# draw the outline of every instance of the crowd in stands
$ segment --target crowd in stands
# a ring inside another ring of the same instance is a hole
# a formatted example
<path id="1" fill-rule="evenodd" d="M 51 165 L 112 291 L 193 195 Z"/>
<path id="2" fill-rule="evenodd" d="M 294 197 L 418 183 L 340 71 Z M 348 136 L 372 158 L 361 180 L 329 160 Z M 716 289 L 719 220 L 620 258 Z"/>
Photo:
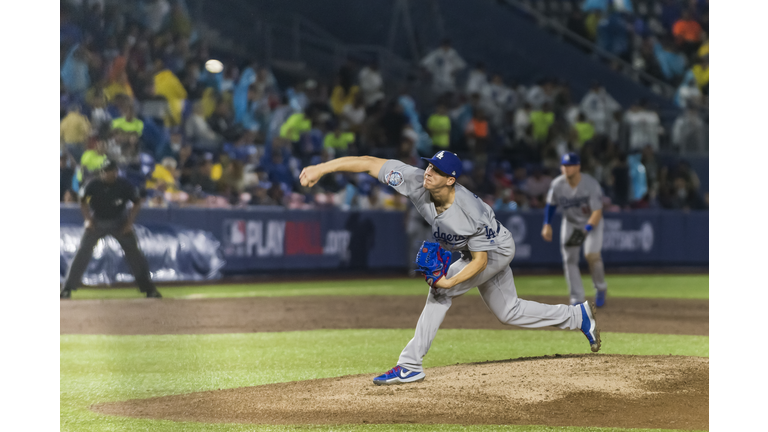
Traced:
<path id="1" fill-rule="evenodd" d="M 470 66 L 447 40 L 421 60 L 419 73 L 407 82 L 386 83 L 376 62 L 346 61 L 332 81 L 320 77 L 279 83 L 269 66 L 258 61 L 224 61 L 222 72 L 209 72 L 210 53 L 205 41 L 198 38 L 183 0 L 144 0 L 138 10 L 118 2 L 81 0 L 61 3 L 61 202 L 76 202 L 78 189 L 97 173 L 105 158 L 118 161 L 120 173 L 145 192 L 149 207 L 192 206 L 220 207 L 274 205 L 295 209 L 334 207 L 349 209 L 406 209 L 407 200 L 368 176 L 343 173 L 326 176 L 312 190 L 301 187 L 297 179 L 302 167 L 349 155 L 369 155 L 423 165 L 420 158 L 444 149 L 456 152 L 465 161 L 464 174 L 458 180 L 498 211 L 542 208 L 549 184 L 559 172 L 559 156 L 572 150 L 582 153 L 582 168 L 604 185 L 607 210 L 657 207 L 683 209 L 707 208 L 707 196 L 700 191 L 699 179 L 687 163 L 664 164 L 656 157 L 663 141 L 682 154 L 706 151 L 706 126 L 692 105 L 680 115 L 671 131 L 663 128 L 655 110 L 642 100 L 625 109 L 598 82 L 581 100 L 573 100 L 568 84 L 551 78 L 527 85 L 506 81 L 504 74 L 487 70 L 482 62 Z M 430 101 L 417 106 L 414 93 L 427 89 Z M 466 81 L 456 82 L 460 72 L 469 72 Z"/>
<path id="2" fill-rule="evenodd" d="M 706 106 L 708 99 L 709 77 L 709 38 L 709 0 L 583 0 L 578 7 L 573 8 L 567 20 L 568 29 L 631 64 L 635 68 L 677 88 L 676 102 L 681 108 Z"/>

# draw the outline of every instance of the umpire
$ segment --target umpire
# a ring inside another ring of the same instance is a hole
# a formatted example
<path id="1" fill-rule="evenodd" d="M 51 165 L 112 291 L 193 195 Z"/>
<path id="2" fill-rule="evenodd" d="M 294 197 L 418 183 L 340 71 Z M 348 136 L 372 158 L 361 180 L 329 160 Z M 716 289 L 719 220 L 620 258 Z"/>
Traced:
<path id="1" fill-rule="evenodd" d="M 105 160 L 99 177 L 92 179 L 80 192 L 80 207 L 85 220 L 85 229 L 73 261 L 68 270 L 60 295 L 61 300 L 71 298 L 71 292 L 81 284 L 82 278 L 92 256 L 93 250 L 99 239 L 107 235 L 113 236 L 120 244 L 141 292 L 145 293 L 148 298 L 162 298 L 151 280 L 147 260 L 140 250 L 133 228 L 133 223 L 140 210 L 141 199 L 136 188 L 125 179 L 118 177 L 117 166 L 114 161 Z M 133 201 L 133 207 L 126 213 L 126 205 L 128 201 Z"/>

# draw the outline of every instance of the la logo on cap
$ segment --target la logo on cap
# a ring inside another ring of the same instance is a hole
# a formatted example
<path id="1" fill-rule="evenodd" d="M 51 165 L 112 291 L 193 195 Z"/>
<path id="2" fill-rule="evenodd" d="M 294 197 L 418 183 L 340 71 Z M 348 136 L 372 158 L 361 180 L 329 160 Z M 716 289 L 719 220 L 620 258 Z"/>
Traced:
<path id="1" fill-rule="evenodd" d="M 567 153 L 564 157 L 565 161 L 569 161 L 570 157 Z"/>
<path id="2" fill-rule="evenodd" d="M 438 153 L 435 157 L 438 159 L 442 159 L 442 158 L 444 155 L 444 151 L 442 151 Z"/>

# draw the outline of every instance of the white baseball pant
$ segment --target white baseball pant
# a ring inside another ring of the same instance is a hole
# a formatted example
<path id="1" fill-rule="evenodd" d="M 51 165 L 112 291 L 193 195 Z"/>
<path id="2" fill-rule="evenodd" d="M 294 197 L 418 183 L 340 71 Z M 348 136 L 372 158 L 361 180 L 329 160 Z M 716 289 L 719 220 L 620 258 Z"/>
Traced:
<path id="1" fill-rule="evenodd" d="M 562 218 L 560 240 L 564 271 L 569 290 L 571 304 L 585 302 L 585 296 L 584 289 L 579 268 L 579 260 L 580 246 L 565 246 L 565 243 L 575 229 L 584 229 L 584 225 L 574 223 Z M 588 262 L 595 290 L 607 290 L 604 266 L 601 256 L 601 252 L 603 241 L 604 224 L 602 219 L 587 235 L 583 244 L 585 258 Z"/>
<path id="2" fill-rule="evenodd" d="M 579 306 L 559 305 L 550 305 L 519 299 L 515 288 L 512 271 L 509 265 L 515 253 L 507 256 L 489 250 L 487 267 L 470 279 L 450 289 L 430 289 L 425 307 L 417 323 L 414 336 L 402 351 L 398 361 L 399 365 L 414 371 L 423 371 L 422 363 L 451 304 L 453 298 L 461 296 L 472 288 L 477 287 L 485 304 L 494 314 L 501 323 L 528 328 L 536 328 L 554 326 L 563 329 L 579 329 L 582 323 L 582 314 Z M 453 277 L 469 263 L 470 259 L 460 259 L 452 264 L 446 276 Z"/>

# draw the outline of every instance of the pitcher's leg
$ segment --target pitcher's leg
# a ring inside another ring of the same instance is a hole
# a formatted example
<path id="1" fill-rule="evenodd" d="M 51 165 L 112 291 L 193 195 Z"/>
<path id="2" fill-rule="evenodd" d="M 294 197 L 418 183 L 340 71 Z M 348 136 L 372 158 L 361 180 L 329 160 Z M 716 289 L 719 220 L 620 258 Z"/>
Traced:
<path id="1" fill-rule="evenodd" d="M 484 270 L 467 280 L 449 289 L 431 289 L 424 309 L 418 321 L 414 337 L 408 344 L 402 352 L 398 364 L 412 371 L 423 371 L 422 361 L 435 337 L 436 333 L 452 303 L 453 298 L 461 296 L 472 288 L 481 286 L 487 281 L 495 277 L 504 270 L 511 272 L 509 265 L 514 255 L 503 255 L 490 251 L 488 255 L 488 261 Z M 462 258 L 452 263 L 447 274 L 449 278 L 453 277 L 469 264 L 470 260 Z"/>
<path id="2" fill-rule="evenodd" d="M 582 322 L 582 314 L 579 306 L 559 305 L 551 305 L 520 299 L 517 296 L 513 278 L 513 274 L 510 268 L 506 269 L 493 278 L 478 287 L 482 298 L 486 305 L 502 323 L 528 328 L 535 328 L 553 326 L 563 329 L 580 329 Z"/>
<path id="3" fill-rule="evenodd" d="M 414 336 L 402 351 L 397 364 L 413 371 L 423 372 L 422 362 L 424 357 L 427 353 L 446 314 L 452 303 L 452 298 L 444 294 L 433 294 L 439 289 L 431 289 L 424 309 L 418 321 Z"/>

